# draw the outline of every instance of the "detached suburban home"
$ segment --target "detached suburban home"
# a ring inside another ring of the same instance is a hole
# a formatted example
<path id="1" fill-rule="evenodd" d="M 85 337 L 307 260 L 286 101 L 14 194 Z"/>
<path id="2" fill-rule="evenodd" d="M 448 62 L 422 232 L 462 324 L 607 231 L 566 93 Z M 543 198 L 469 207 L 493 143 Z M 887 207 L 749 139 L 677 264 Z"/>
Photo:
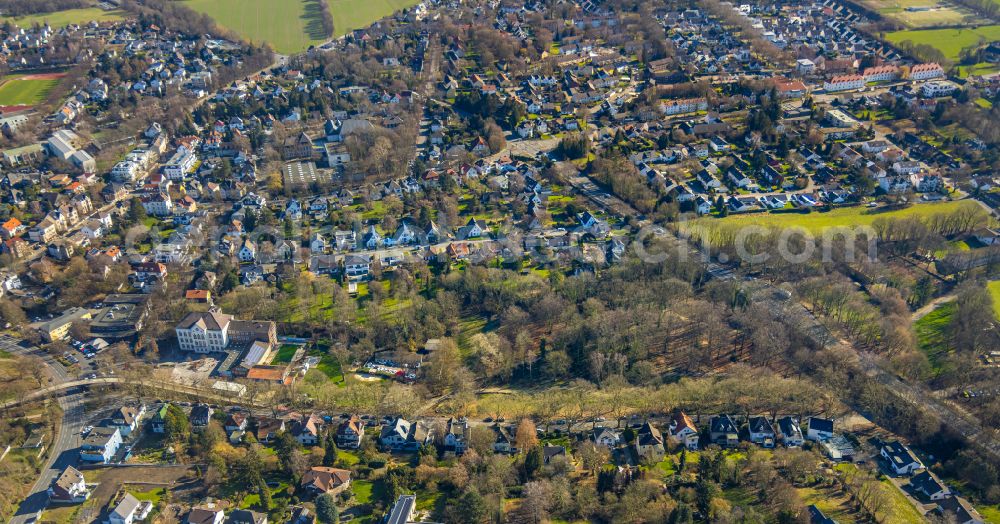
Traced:
<path id="1" fill-rule="evenodd" d="M 699 437 L 697 429 L 690 417 L 683 412 L 676 412 L 672 418 L 668 432 L 672 440 L 683 445 L 690 450 L 697 450 L 699 446 Z"/>
<path id="2" fill-rule="evenodd" d="M 351 472 L 347 470 L 329 467 L 325 467 L 318 466 L 312 468 L 303 475 L 300 485 L 305 491 L 317 496 L 326 493 L 336 495 L 344 491 L 350 487 L 351 479 Z"/>
<path id="3" fill-rule="evenodd" d="M 919 469 L 923 469 L 924 465 L 921 462 L 910 449 L 898 441 L 893 441 L 884 444 L 880 450 L 880 454 L 888 463 L 894 472 L 898 475 L 909 475 Z"/>
<path id="4" fill-rule="evenodd" d="M 710 438 L 711 442 L 722 447 L 735 447 L 739 444 L 738 428 L 730 416 L 724 415 L 713 416 L 710 421 Z"/>
<path id="5" fill-rule="evenodd" d="M 494 453 L 503 454 L 513 454 L 517 452 L 514 439 L 508 429 L 496 423 L 492 428 L 495 433 L 495 440 L 493 446 Z"/>
<path id="6" fill-rule="evenodd" d="M 665 452 L 664 441 L 660 431 L 647 422 L 636 432 L 635 445 L 636 451 L 639 456 L 653 461 L 661 461 Z"/>
<path id="7" fill-rule="evenodd" d="M 338 447 L 346 449 L 358 449 L 364 436 L 364 431 L 365 423 L 356 415 L 351 415 L 349 419 L 343 422 L 338 428 L 336 434 L 336 443 Z"/>
<path id="8" fill-rule="evenodd" d="M 48 494 L 50 503 L 81 503 L 89 499 L 91 494 L 86 485 L 85 480 L 81 472 L 71 466 L 67 466 L 65 470 L 54 480 L 48 490 Z"/>
<path id="9" fill-rule="evenodd" d="M 222 524 L 225 520 L 225 515 L 222 509 L 216 507 L 213 503 L 203 506 L 199 506 L 192 508 L 186 520 L 186 524 Z"/>
<path id="10" fill-rule="evenodd" d="M 950 489 L 945 485 L 930 471 L 926 469 L 913 477 L 910 482 L 911 487 L 916 491 L 922 494 L 930 500 L 941 500 L 951 495 Z"/>
<path id="11" fill-rule="evenodd" d="M 806 430 L 806 439 L 814 441 L 822 441 L 833 437 L 833 420 L 816 417 L 811 417 L 807 419 Z"/>
<path id="12" fill-rule="evenodd" d="M 109 514 L 107 521 L 111 524 L 132 524 L 135 522 L 141 521 L 147 517 L 153 508 L 151 501 L 140 501 L 130 493 L 126 493 L 122 499 Z"/>
<path id="13" fill-rule="evenodd" d="M 788 416 L 778 419 L 777 423 L 782 442 L 788 447 L 796 447 L 801 446 L 804 442 L 802 432 L 797 421 L 791 417 Z"/>
<path id="14" fill-rule="evenodd" d="M 960 497 L 952 496 L 944 499 L 939 503 L 938 512 L 946 518 L 948 522 L 954 522 L 958 524 L 984 524 L 985 520 L 981 514 L 966 500 Z"/>
<path id="15" fill-rule="evenodd" d="M 775 445 L 775 432 L 772 425 L 765 416 L 756 416 L 749 419 L 748 428 L 751 442 L 759 445 L 765 448 L 773 448 Z"/>
<path id="16" fill-rule="evenodd" d="M 592 440 L 598 445 L 602 445 L 611 448 L 617 447 L 621 440 L 621 435 L 616 431 L 610 428 L 596 428 L 592 435 Z"/>

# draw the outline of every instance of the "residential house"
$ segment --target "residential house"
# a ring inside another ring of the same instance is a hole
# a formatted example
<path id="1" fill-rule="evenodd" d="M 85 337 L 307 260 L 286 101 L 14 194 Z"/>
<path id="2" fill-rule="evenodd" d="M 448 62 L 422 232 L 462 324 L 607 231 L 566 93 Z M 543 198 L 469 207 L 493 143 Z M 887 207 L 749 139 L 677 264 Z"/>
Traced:
<path id="1" fill-rule="evenodd" d="M 149 424 L 149 428 L 152 433 L 162 434 L 166 432 L 166 423 L 165 418 L 170 406 L 170 403 L 164 403 L 156 412 L 150 420 Z"/>
<path id="2" fill-rule="evenodd" d="M 139 427 L 141 419 L 146 411 L 145 405 L 141 404 L 137 406 L 125 406 L 118 409 L 111 417 L 111 424 L 119 429 L 123 437 L 128 436 Z"/>
<path id="3" fill-rule="evenodd" d="M 513 436 L 507 428 L 499 424 L 494 424 L 492 428 L 495 434 L 495 437 L 493 445 L 493 452 L 499 454 L 515 454 L 517 450 L 514 438 Z"/>
<path id="4" fill-rule="evenodd" d="M 806 439 L 814 441 L 821 441 L 829 439 L 833 437 L 834 424 L 832 419 L 826 419 L 818 417 L 808 417 L 806 425 Z"/>
<path id="5" fill-rule="evenodd" d="M 71 466 L 67 466 L 59 476 L 54 479 L 47 492 L 50 503 L 59 504 L 72 504 L 81 503 L 89 499 L 91 493 L 86 484 L 85 479 L 81 472 Z"/>
<path id="6" fill-rule="evenodd" d="M 365 422 L 356 415 L 351 415 L 349 419 L 341 423 L 338 428 L 336 434 L 336 441 L 337 447 L 345 449 L 355 449 L 359 448 L 364 437 Z"/>
<path id="7" fill-rule="evenodd" d="M 785 446 L 790 447 L 796 447 L 801 446 L 804 442 L 803 435 L 796 419 L 788 416 L 778 419 L 777 424 L 781 439 Z"/>
<path id="8" fill-rule="evenodd" d="M 639 429 L 636 433 L 635 442 L 635 449 L 638 456 L 650 461 L 655 462 L 661 461 L 665 453 L 664 441 L 661 432 L 647 421 Z"/>
<path id="9" fill-rule="evenodd" d="M 722 447 L 737 447 L 739 440 L 739 429 L 729 415 L 725 414 L 714 416 L 710 420 L 710 426 L 709 430 L 711 442 Z"/>
<path id="10" fill-rule="evenodd" d="M 300 487 L 309 494 L 316 496 L 329 493 L 329 494 L 336 495 L 348 489 L 351 483 L 351 472 L 348 470 L 329 467 L 316 466 L 309 469 L 302 477 L 300 483 Z"/>
<path id="11" fill-rule="evenodd" d="M 595 444 L 605 446 L 609 448 L 615 448 L 621 443 L 621 434 L 617 431 L 611 428 L 600 427 L 594 429 L 591 438 Z"/>
<path id="12" fill-rule="evenodd" d="M 776 434 L 770 421 L 764 416 L 756 416 L 750 418 L 748 422 L 749 435 L 752 442 L 766 448 L 773 448 L 775 445 L 775 440 Z"/>
<path id="13" fill-rule="evenodd" d="M 190 511 L 186 519 L 186 524 L 222 524 L 225 520 L 225 515 L 222 509 L 217 507 L 213 504 L 209 504 L 204 506 L 196 506 Z"/>
<path id="14" fill-rule="evenodd" d="M 400 495 L 387 516 L 383 519 L 384 524 L 408 524 L 414 521 L 416 509 L 416 495 Z"/>
<path id="15" fill-rule="evenodd" d="M 266 418 L 261 418 L 256 420 L 256 428 L 255 435 L 258 441 L 262 443 L 269 443 L 274 441 L 281 432 L 285 431 L 285 421 L 280 419 Z"/>
<path id="16" fill-rule="evenodd" d="M 926 80 L 944 77 L 945 73 L 942 66 L 937 63 L 927 63 L 925 64 L 918 64 L 911 67 L 909 73 L 909 80 Z"/>
<path id="17" fill-rule="evenodd" d="M 944 484 L 932 473 L 929 470 L 925 469 L 912 477 L 910 481 L 910 485 L 915 491 L 924 495 L 927 499 L 937 501 L 942 500 L 952 495 L 951 490 Z"/>
<path id="18" fill-rule="evenodd" d="M 268 524 L 268 518 L 266 513 L 262 513 L 250 510 L 241 509 L 233 511 L 228 517 L 227 524 Z"/>
<path id="19" fill-rule="evenodd" d="M 549 445 L 547 444 L 543 446 L 543 464 L 550 464 L 552 460 L 558 457 L 562 457 L 565 459 L 567 456 L 567 451 L 565 447 L 560 445 Z"/>
<path id="20" fill-rule="evenodd" d="M 896 475 L 909 475 L 920 469 L 924 468 L 923 464 L 909 448 L 898 441 L 891 441 L 883 445 L 880 449 L 880 454 L 886 461 Z"/>
<path id="21" fill-rule="evenodd" d="M 313 414 L 309 414 L 301 417 L 292 423 L 291 433 L 295 439 L 305 446 L 314 446 L 319 444 L 322 429 L 324 425 L 323 419 L 317 415 Z"/>
<path id="22" fill-rule="evenodd" d="M 985 524 L 985 520 L 981 514 L 966 500 L 957 496 L 952 496 L 944 499 L 939 503 L 938 512 L 943 515 L 947 522 L 958 524 Z"/>
<path id="23" fill-rule="evenodd" d="M 433 437 L 433 428 L 422 421 L 412 423 L 401 418 L 397 418 L 393 423 L 383 425 L 380 433 L 379 440 L 382 447 L 392 451 L 415 451 L 430 442 Z"/>
<path id="24" fill-rule="evenodd" d="M 371 256 L 366 254 L 350 254 L 344 257 L 344 269 L 345 273 L 349 278 L 360 279 L 367 277 L 369 275 L 371 266 Z"/>
<path id="25" fill-rule="evenodd" d="M 84 462 L 108 464 L 114 456 L 122 443 L 121 433 L 117 427 L 100 427 L 92 430 L 87 436 L 80 447 L 80 460 Z"/>
<path id="26" fill-rule="evenodd" d="M 224 430 L 229 434 L 244 431 L 246 430 L 248 423 L 248 418 L 243 412 L 236 412 L 228 415 L 224 424 Z"/>
<path id="27" fill-rule="evenodd" d="M 106 521 L 110 524 L 132 524 L 144 520 L 154 508 L 151 501 L 139 501 L 135 496 L 130 493 L 126 492 L 121 500 L 109 514 Z"/>
<path id="28" fill-rule="evenodd" d="M 452 417 L 447 420 L 445 429 L 444 444 L 445 452 L 457 455 L 462 455 L 466 450 L 471 432 L 468 422 L 463 420 L 457 420 Z"/>
<path id="29" fill-rule="evenodd" d="M 207 404 L 198 403 L 192 409 L 189 418 L 192 426 L 197 428 L 201 427 L 202 428 L 208 426 L 214 413 L 214 409 Z"/>
<path id="30" fill-rule="evenodd" d="M 699 446 L 699 436 L 697 428 L 689 416 L 682 411 L 677 411 L 672 417 L 668 431 L 668 434 L 673 441 L 684 446 L 690 450 L 697 450 Z"/>

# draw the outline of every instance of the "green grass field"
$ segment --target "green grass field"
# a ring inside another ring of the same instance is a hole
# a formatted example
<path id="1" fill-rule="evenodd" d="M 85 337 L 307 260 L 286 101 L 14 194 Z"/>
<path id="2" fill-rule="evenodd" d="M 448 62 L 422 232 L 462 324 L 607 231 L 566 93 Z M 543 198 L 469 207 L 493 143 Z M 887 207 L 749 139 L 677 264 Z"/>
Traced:
<path id="1" fill-rule="evenodd" d="M 284 344 L 280 346 L 280 347 L 274 359 L 274 363 L 287 363 L 291 361 L 295 353 L 300 346 L 293 344 Z"/>
<path id="2" fill-rule="evenodd" d="M 957 61 L 962 50 L 976 45 L 981 41 L 993 41 L 1000 40 L 1000 25 L 990 25 L 976 28 L 948 29 L 909 30 L 886 33 L 886 39 L 890 42 L 896 44 L 908 40 L 916 44 L 925 44 L 932 45 L 943 53 L 950 60 Z"/>
<path id="3" fill-rule="evenodd" d="M 277 52 L 289 54 L 304 51 L 310 46 L 321 44 L 328 39 L 323 32 L 317 0 L 289 0 L 281 2 L 270 0 L 184 0 L 188 7 L 211 16 L 220 25 L 233 31 L 252 42 L 268 42 Z M 328 0 L 334 20 L 334 37 L 339 37 L 355 29 L 363 28 L 396 11 L 416 4 L 417 0 Z"/>
<path id="4" fill-rule="evenodd" d="M 21 78 L 22 75 L 11 75 L 0 80 L 0 105 L 35 105 L 44 102 L 50 91 L 59 83 L 59 79 L 42 80 L 36 79 L 32 79 L 26 80 Z"/>
<path id="5" fill-rule="evenodd" d="M 983 517 L 985 521 L 989 524 L 1000 524 L 1000 505 L 994 505 L 992 506 L 983 506 L 977 507 L 977 509 Z"/>
<path id="6" fill-rule="evenodd" d="M 302 51 L 323 41 L 324 37 L 320 20 L 319 10 L 314 2 L 301 0 L 293 0 L 278 2 L 271 0 L 186 0 L 185 4 L 192 9 L 209 15 L 220 25 L 237 33 L 247 40 L 256 43 L 267 41 L 279 53 L 293 53 Z"/>
<path id="7" fill-rule="evenodd" d="M 328 0 L 334 20 L 334 36 L 339 37 L 351 31 L 369 26 L 374 22 L 403 9 L 418 4 L 418 0 Z"/>
<path id="8" fill-rule="evenodd" d="M 861 207 L 840 208 L 827 212 L 813 212 L 805 214 L 793 213 L 760 213 L 733 215 L 723 218 L 702 218 L 686 223 L 711 228 L 715 226 L 736 224 L 755 225 L 766 227 L 802 227 L 815 235 L 828 227 L 859 226 L 869 226 L 881 218 L 889 219 L 911 217 L 920 217 L 924 218 L 949 213 L 967 206 L 978 207 L 976 203 L 969 201 L 947 201 L 941 202 L 916 204 L 906 208 L 892 211 L 883 211 Z"/>
<path id="9" fill-rule="evenodd" d="M 988 289 L 991 295 L 993 302 L 993 307 L 996 315 L 999 320 L 1000 318 L 1000 281 L 991 281 L 988 285 Z"/>
<path id="10" fill-rule="evenodd" d="M 914 324 L 914 330 L 917 337 L 918 346 L 927 356 L 934 374 L 939 376 L 943 371 L 943 359 L 951 349 L 949 344 L 947 335 L 948 327 L 957 308 L 955 302 L 948 302 L 941 305 L 918 320 Z"/>
<path id="11" fill-rule="evenodd" d="M 48 23 L 54 28 L 60 28 L 72 24 L 84 24 L 92 21 L 103 22 L 109 22 L 123 19 L 124 12 L 120 10 L 108 11 L 97 8 L 85 8 L 60 11 L 51 13 L 29 15 L 12 18 L 2 17 L 0 20 L 9 21 L 23 28 L 29 28 L 37 24 L 41 25 Z"/>

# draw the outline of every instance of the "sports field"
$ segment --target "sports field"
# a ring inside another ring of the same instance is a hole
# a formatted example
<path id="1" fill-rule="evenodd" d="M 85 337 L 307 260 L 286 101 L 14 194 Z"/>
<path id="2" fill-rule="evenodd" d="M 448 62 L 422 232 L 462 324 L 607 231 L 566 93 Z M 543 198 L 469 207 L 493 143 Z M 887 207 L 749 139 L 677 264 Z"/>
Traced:
<path id="1" fill-rule="evenodd" d="M 334 20 L 334 37 L 338 37 L 352 30 L 362 28 L 398 10 L 417 4 L 417 0 L 286 0 L 279 2 L 272 0 L 184 0 L 187 6 L 197 11 L 206 13 L 222 26 L 236 32 L 248 41 L 257 42 L 267 41 L 278 53 L 291 54 L 306 50 L 309 46 L 321 44 L 328 39 L 323 32 L 320 12 L 317 1 L 328 1 Z"/>
<path id="2" fill-rule="evenodd" d="M 978 204 L 970 201 L 944 201 L 946 202 L 920 203 L 903 209 L 884 212 L 863 207 L 838 208 L 828 212 L 813 212 L 805 214 L 793 213 L 755 213 L 729 216 L 724 218 L 701 218 L 688 223 L 709 228 L 724 225 L 757 225 L 765 227 L 801 227 L 816 235 L 828 227 L 869 226 L 881 218 L 887 219 L 913 217 L 924 218 L 948 213 L 967 207 L 979 208 Z"/>
<path id="3" fill-rule="evenodd" d="M 911 28 L 920 28 L 963 25 L 970 25 L 969 22 L 977 19 L 975 13 L 961 6 L 941 0 L 864 0 L 862 4 L 887 17 L 892 18 Z"/>
<path id="4" fill-rule="evenodd" d="M 968 47 L 976 46 L 979 42 L 1000 41 L 1000 25 L 992 25 L 975 28 L 919 30 L 911 30 L 899 31 L 886 34 L 886 39 L 893 44 L 908 40 L 916 44 L 927 44 L 933 46 L 942 52 L 948 60 L 957 61 L 962 50 Z"/>
<path id="5" fill-rule="evenodd" d="M 105 22 L 121 20 L 124 14 L 122 10 L 107 11 L 97 8 L 86 8 L 82 9 L 74 9 L 42 14 L 29 15 L 13 18 L 0 18 L 4 21 L 10 21 L 22 28 L 32 27 L 36 23 L 40 25 L 47 23 L 54 28 L 60 28 L 72 24 L 84 24 L 92 21 Z"/>
<path id="6" fill-rule="evenodd" d="M 10 75 L 0 80 L 0 106 L 32 106 L 43 102 L 53 87 L 59 83 L 59 78 L 55 75 Z"/>

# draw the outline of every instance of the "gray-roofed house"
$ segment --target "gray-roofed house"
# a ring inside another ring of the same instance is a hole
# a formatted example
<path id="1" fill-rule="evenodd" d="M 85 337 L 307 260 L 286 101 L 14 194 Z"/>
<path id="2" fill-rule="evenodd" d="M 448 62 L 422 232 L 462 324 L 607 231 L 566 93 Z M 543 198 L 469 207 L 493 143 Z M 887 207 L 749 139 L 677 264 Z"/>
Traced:
<path id="1" fill-rule="evenodd" d="M 729 415 L 724 414 L 711 417 L 710 422 L 710 438 L 711 442 L 723 447 L 733 447 L 737 446 L 739 441 L 738 428 Z"/>

